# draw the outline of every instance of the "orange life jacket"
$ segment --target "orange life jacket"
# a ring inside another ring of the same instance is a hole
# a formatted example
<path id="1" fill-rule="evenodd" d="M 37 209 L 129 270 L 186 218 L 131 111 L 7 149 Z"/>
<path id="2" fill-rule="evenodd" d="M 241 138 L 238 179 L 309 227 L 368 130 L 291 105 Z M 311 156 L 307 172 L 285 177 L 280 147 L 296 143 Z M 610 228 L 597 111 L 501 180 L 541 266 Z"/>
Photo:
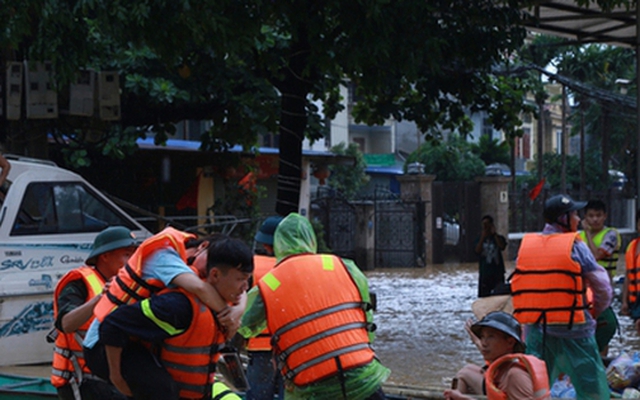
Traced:
<path id="1" fill-rule="evenodd" d="M 369 344 L 368 327 L 365 311 L 371 306 L 363 301 L 357 286 L 340 258 L 330 255 L 305 254 L 288 257 L 262 278 L 258 283 L 265 307 L 269 329 L 273 336 L 272 342 L 279 366 L 286 380 L 298 386 L 307 385 L 369 363 L 374 359 L 374 353 Z"/>
<path id="2" fill-rule="evenodd" d="M 84 378 L 91 375 L 91 372 L 86 365 L 83 354 L 82 344 L 87 330 L 93 320 L 92 316 L 74 332 L 66 333 L 58 331 L 55 343 L 53 356 L 51 380 L 52 385 L 56 387 L 60 387 L 74 381 L 74 384 L 80 385 Z M 54 294 L 53 308 L 54 312 L 54 321 L 58 316 L 59 310 L 57 301 L 63 289 L 69 282 L 81 279 L 87 289 L 87 295 L 85 303 L 101 293 L 105 282 L 102 276 L 93 268 L 84 266 L 70 271 L 62 277 L 55 289 Z"/>
<path id="3" fill-rule="evenodd" d="M 182 289 L 172 289 L 170 290 L 182 293 L 190 300 L 192 308 L 192 322 L 186 330 L 164 340 L 159 349 L 159 357 L 163 365 L 180 387 L 180 399 L 198 399 L 211 398 L 211 389 L 214 381 L 215 365 L 220 355 L 219 352 L 225 342 L 225 336 L 220 330 L 212 311 L 207 307 L 194 295 Z M 143 313 L 153 320 L 152 311 L 143 304 Z M 160 321 L 158 322 L 166 326 L 166 322 Z"/>
<path id="4" fill-rule="evenodd" d="M 275 257 L 273 257 L 262 255 L 255 255 L 253 261 L 254 261 L 253 286 L 257 286 L 258 281 L 267 273 L 272 270 L 276 263 Z M 246 348 L 249 351 L 272 351 L 271 340 L 271 336 L 268 329 L 266 329 L 257 336 L 249 339 Z"/>
<path id="5" fill-rule="evenodd" d="M 496 381 L 501 372 L 502 368 L 524 368 L 532 378 L 533 388 L 533 395 L 532 399 L 536 400 L 549 399 L 550 395 L 549 378 L 545 362 L 534 356 L 519 353 L 505 355 L 494 361 L 489 367 L 485 375 L 485 384 L 488 400 L 508 400 L 508 394 L 504 392 L 496 385 Z M 507 366 L 513 363 L 517 364 L 510 367 Z"/>
<path id="6" fill-rule="evenodd" d="M 623 301 L 627 301 L 631 304 L 634 304 L 638 299 L 640 295 L 640 254 L 638 254 L 638 243 L 640 242 L 640 238 L 632 241 L 628 247 L 626 254 L 625 252 L 626 268 L 626 276 L 625 278 L 628 282 L 627 286 L 628 292 L 628 299 L 623 299 Z"/>
<path id="7" fill-rule="evenodd" d="M 570 328 L 575 323 L 580 324 L 585 322 L 586 318 L 584 310 L 588 308 L 585 298 L 585 288 L 582 277 L 580 265 L 571 258 L 572 248 L 577 237 L 577 233 L 553 234 L 536 234 L 525 234 L 518 255 L 517 265 L 511 283 L 514 316 L 523 324 L 568 324 Z"/>
<path id="8" fill-rule="evenodd" d="M 123 267 L 119 271 L 108 291 L 98 302 L 94 310 L 94 314 L 101 323 L 107 315 L 121 305 L 133 303 L 149 297 L 165 287 L 161 281 L 155 279 L 145 280 L 141 279 L 144 261 L 157 250 L 171 248 L 177 251 L 181 259 L 186 262 L 186 252 L 185 243 L 188 239 L 195 238 L 195 235 L 168 227 L 159 233 L 145 240 L 136 250 Z"/>

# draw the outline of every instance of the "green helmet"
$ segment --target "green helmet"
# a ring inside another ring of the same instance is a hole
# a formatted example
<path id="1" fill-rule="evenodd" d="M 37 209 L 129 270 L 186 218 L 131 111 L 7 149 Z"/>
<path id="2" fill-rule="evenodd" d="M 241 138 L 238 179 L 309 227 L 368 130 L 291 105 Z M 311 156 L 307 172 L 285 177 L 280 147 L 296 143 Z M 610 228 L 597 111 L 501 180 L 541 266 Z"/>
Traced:
<path id="1" fill-rule="evenodd" d="M 543 215 L 547 223 L 558 223 L 558 218 L 572 211 L 580 210 L 586 206 L 587 202 L 577 201 L 572 200 L 568 195 L 560 194 L 547 199 L 544 205 Z"/>
<path id="2" fill-rule="evenodd" d="M 137 242 L 134 234 L 128 229 L 122 226 L 113 226 L 105 229 L 96 236 L 93 245 L 93 249 L 89 256 L 85 262 L 88 265 L 95 265 L 97 261 L 98 256 L 107 252 L 122 248 L 136 246 Z"/>

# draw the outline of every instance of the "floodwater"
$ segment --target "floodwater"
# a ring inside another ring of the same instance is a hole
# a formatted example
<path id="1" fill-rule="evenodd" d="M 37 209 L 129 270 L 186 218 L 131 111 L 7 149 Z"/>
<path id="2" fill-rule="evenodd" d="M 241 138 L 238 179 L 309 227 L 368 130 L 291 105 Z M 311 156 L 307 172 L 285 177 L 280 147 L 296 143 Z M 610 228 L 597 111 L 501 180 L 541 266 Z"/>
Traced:
<path id="1" fill-rule="evenodd" d="M 448 263 L 412 269 L 380 269 L 366 272 L 371 290 L 376 293 L 378 310 L 375 315 L 376 331 L 375 350 L 382 363 L 393 370 L 388 383 L 442 389 L 447 386 L 457 370 L 467 363 L 483 364 L 483 360 L 464 329 L 465 320 L 473 317 L 471 306 L 477 295 L 477 263 L 462 264 Z M 623 350 L 631 351 L 640 350 L 640 340 L 633 329 L 631 320 L 627 317 L 619 317 L 621 328 L 610 344 L 609 356 L 615 356 Z M 50 366 L 0 367 L 0 371 L 33 376 L 49 376 Z M 620 304 L 617 299 L 614 303 L 614 310 L 619 311 Z M 514 264 L 507 263 L 508 274 Z M 619 266 L 619 273 L 624 272 L 624 266 Z"/>
<path id="2" fill-rule="evenodd" d="M 482 357 L 464 329 L 465 320 L 473 317 L 471 305 L 477 298 L 477 263 L 470 264 L 440 264 L 417 269 L 384 269 L 367 272 L 371 290 L 377 294 L 377 312 L 375 318 L 377 336 L 374 343 L 377 355 L 383 363 L 393 371 L 388 382 L 399 384 L 433 388 L 442 388 L 449 385 L 450 380 L 465 363 L 483 364 Z M 640 350 L 640 338 L 635 334 L 630 317 L 620 316 L 620 332 L 615 335 L 610 344 L 609 357 L 617 355 L 624 350 L 631 351 Z M 617 297 L 613 305 L 616 314 L 621 306 Z M 507 273 L 515 267 L 507 263 Z M 624 266 L 619 266 L 619 272 L 624 271 Z"/>

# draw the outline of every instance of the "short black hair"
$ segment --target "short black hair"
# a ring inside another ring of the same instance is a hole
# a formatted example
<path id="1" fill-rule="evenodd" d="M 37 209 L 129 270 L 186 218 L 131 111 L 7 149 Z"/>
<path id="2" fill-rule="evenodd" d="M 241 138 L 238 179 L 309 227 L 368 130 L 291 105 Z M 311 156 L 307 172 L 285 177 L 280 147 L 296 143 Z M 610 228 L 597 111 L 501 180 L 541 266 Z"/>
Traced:
<path id="1" fill-rule="evenodd" d="M 201 243 L 206 242 L 211 243 L 215 241 L 229 236 L 221 233 L 214 233 L 207 236 L 202 236 L 194 238 L 190 238 L 186 240 L 185 244 L 185 248 L 188 249 L 193 248 L 197 248 Z"/>
<path id="2" fill-rule="evenodd" d="M 219 268 L 225 273 L 231 269 L 236 269 L 245 273 L 252 273 L 254 268 L 253 263 L 253 255 L 251 249 L 241 240 L 223 235 L 212 240 L 208 248 L 207 273 L 213 268 Z"/>
<path id="3" fill-rule="evenodd" d="M 606 209 L 606 204 L 602 201 L 598 199 L 592 199 L 594 200 L 589 200 L 586 206 L 585 207 L 585 212 L 588 210 L 601 211 L 605 213 L 607 212 Z"/>
<path id="4" fill-rule="evenodd" d="M 495 222 L 494 221 L 492 216 L 488 215 L 484 215 L 481 220 L 482 221 L 487 220 L 491 223 Z"/>

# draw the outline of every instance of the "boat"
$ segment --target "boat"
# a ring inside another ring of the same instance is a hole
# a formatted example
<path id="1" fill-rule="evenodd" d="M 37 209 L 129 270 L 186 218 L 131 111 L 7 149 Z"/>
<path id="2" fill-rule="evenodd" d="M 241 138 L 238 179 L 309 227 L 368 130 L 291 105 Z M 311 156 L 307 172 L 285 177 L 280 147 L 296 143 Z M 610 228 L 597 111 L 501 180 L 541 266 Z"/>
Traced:
<path id="1" fill-rule="evenodd" d="M 0 373 L 0 400 L 25 400 L 58 399 L 55 387 L 52 386 L 48 378 L 16 375 Z M 385 384 L 383 387 L 388 400 L 419 400 L 442 399 L 442 390 L 435 388 L 422 388 L 390 384 Z M 243 398 L 242 392 L 238 394 Z"/>
<path id="2" fill-rule="evenodd" d="M 107 197 L 79 175 L 59 167 L 50 161 L 6 155 L 11 167 L 7 180 L 0 188 L 0 355 L 0 366 L 43 363 L 51 361 L 53 345 L 46 342 L 46 337 L 53 327 L 53 292 L 58 281 L 67 271 L 82 266 L 91 249 L 95 236 L 107 226 L 121 225 L 130 229 L 140 241 L 152 234 Z"/>
<path id="3" fill-rule="evenodd" d="M 0 400 L 29 400 L 54 399 L 58 398 L 56 390 L 47 378 L 22 376 L 0 373 Z"/>

